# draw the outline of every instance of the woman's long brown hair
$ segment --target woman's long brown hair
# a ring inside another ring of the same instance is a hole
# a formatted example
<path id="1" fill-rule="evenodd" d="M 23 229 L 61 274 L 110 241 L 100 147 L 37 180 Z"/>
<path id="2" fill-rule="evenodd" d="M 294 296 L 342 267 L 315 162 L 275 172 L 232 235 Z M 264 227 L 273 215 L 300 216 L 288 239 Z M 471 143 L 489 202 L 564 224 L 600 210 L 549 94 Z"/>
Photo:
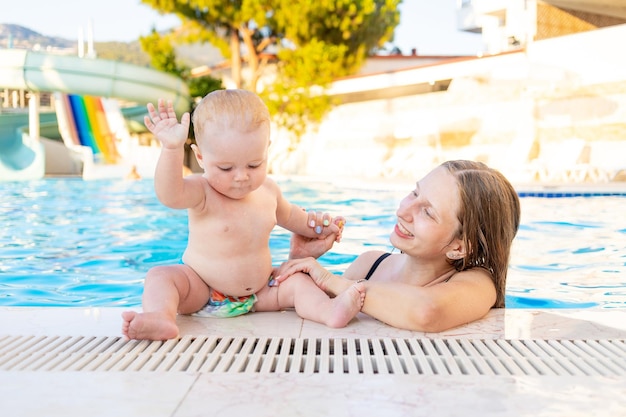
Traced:
<path id="1" fill-rule="evenodd" d="M 497 293 L 497 297 L 494 307 L 505 307 L 506 280 L 512 243 L 519 227 L 521 212 L 519 198 L 516 191 L 504 175 L 480 162 L 457 160 L 442 163 L 456 178 L 458 182 L 461 202 L 458 217 L 461 225 L 460 236 L 464 241 L 467 253 L 466 257 L 451 262 L 458 271 L 479 267 L 487 269 L 491 274 Z"/>

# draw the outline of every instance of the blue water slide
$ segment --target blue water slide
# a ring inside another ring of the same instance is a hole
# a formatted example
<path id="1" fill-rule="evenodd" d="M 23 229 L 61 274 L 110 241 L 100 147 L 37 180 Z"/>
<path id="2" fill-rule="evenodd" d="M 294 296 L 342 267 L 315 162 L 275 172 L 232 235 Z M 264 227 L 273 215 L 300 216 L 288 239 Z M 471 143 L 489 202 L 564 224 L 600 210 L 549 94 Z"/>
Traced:
<path id="1" fill-rule="evenodd" d="M 82 58 L 75 56 L 58 55 L 18 49 L 0 49 L 0 88 L 19 89 L 34 92 L 61 92 L 70 94 L 89 95 L 126 100 L 142 105 L 160 98 L 172 101 L 177 112 L 182 113 L 189 110 L 190 98 L 186 84 L 180 79 L 169 74 L 147 68 L 110 60 Z M 8 113 L 0 110 L 0 181 L 34 179 L 43 177 L 45 170 L 44 148 L 38 138 L 31 138 L 28 133 L 28 115 Z M 44 122 L 42 113 L 40 122 Z"/>
<path id="2" fill-rule="evenodd" d="M 6 113 L 0 113 L 0 181 L 35 179 L 42 178 L 45 172 L 43 146 L 39 140 L 31 138 L 28 134 L 28 114 L 23 112 L 17 113 Z M 45 113 L 40 115 L 40 123 L 51 123 L 57 120 L 55 113 Z"/>

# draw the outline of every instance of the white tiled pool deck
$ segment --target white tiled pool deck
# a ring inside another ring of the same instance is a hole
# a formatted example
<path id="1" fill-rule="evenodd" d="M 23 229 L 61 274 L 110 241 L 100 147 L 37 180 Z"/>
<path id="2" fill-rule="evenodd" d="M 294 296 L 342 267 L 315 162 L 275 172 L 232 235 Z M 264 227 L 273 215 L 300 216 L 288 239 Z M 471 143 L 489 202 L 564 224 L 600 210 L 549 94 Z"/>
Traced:
<path id="1" fill-rule="evenodd" d="M 513 416 L 626 416 L 626 366 L 623 360 L 614 361 L 621 371 L 616 375 L 475 375 L 378 373 L 372 374 L 319 372 L 266 372 L 246 373 L 169 371 L 90 371 L 2 370 L 8 359 L 1 356 L 2 346 L 20 336 L 93 336 L 120 337 L 121 308 L 52 308 L 0 307 L 0 414 L 5 417 L 80 416 L 174 417 L 219 415 L 290 416 Z M 382 339 L 386 338 L 460 340 L 566 340 L 617 341 L 622 347 L 626 336 L 626 310 L 545 310 L 503 309 L 491 311 L 483 320 L 437 334 L 429 334 L 395 329 L 361 314 L 344 329 L 332 329 L 297 317 L 294 312 L 254 313 L 231 319 L 213 319 L 179 316 L 181 336 L 313 339 Z"/>

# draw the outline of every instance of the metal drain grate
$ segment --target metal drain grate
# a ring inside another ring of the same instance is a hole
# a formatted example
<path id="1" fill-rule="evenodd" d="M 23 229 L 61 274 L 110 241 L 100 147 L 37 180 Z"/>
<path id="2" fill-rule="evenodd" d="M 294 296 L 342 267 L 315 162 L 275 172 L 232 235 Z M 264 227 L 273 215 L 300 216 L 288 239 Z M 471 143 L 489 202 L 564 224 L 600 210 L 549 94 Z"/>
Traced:
<path id="1" fill-rule="evenodd" d="M 376 339 L 312 339 L 225 337 L 188 337 L 164 342 L 126 341 L 117 337 L 0 336 L 0 371 L 145 371 L 216 373 L 333 373 L 453 375 L 542 375 L 626 376 L 626 344 L 624 340 L 513 340 L 419 339 L 386 338 Z"/>

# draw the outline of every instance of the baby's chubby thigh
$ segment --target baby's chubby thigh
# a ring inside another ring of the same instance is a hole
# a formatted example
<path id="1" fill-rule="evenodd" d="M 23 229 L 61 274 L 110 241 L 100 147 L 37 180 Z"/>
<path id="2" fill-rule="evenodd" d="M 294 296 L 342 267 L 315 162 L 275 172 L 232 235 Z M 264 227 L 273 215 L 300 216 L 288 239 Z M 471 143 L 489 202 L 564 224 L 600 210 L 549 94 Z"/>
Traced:
<path id="1" fill-rule="evenodd" d="M 254 306 L 254 311 L 261 312 L 274 311 L 278 311 L 281 309 L 278 298 L 279 290 L 279 286 L 270 286 L 266 284 L 256 294 L 257 300 Z"/>
<path id="2" fill-rule="evenodd" d="M 210 295 L 210 288 L 194 269 L 184 264 L 166 266 L 165 268 L 169 268 L 168 274 L 170 279 L 174 284 L 177 290 L 179 296 L 178 311 L 181 314 L 191 314 L 196 312 L 206 305 Z"/>
<path id="3" fill-rule="evenodd" d="M 287 279 L 281 282 L 280 285 L 274 286 L 265 285 L 260 291 L 256 293 L 257 301 L 255 304 L 255 311 L 279 311 L 286 308 L 293 308 L 295 305 L 295 295 L 297 291 L 304 292 L 311 289 L 310 287 L 315 287 L 315 285 L 309 276 L 303 273 L 297 273 L 292 275 Z"/>

